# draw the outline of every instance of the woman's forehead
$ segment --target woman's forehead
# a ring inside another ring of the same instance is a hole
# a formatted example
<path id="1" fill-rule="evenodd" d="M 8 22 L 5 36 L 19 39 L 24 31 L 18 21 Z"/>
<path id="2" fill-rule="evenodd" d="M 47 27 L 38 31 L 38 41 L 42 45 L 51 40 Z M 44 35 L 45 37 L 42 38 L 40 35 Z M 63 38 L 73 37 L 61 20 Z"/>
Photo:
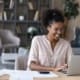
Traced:
<path id="1" fill-rule="evenodd" d="M 50 25 L 57 27 L 63 27 L 64 23 L 62 22 L 54 22 Z"/>

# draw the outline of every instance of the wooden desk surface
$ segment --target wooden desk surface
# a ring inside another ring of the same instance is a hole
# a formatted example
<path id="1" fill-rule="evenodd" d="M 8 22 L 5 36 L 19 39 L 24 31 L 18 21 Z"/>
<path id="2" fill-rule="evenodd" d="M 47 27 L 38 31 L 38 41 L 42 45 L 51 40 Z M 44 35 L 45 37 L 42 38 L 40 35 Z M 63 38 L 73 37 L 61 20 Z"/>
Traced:
<path id="1" fill-rule="evenodd" d="M 55 73 L 59 75 L 59 77 L 55 78 L 35 78 L 32 80 L 80 80 L 80 76 L 67 76 L 61 73 Z M 0 80 L 9 80 L 9 75 L 5 74 L 2 76 L 0 76 Z"/>
<path id="2" fill-rule="evenodd" d="M 80 80 L 80 76 L 68 76 L 62 73 L 57 72 L 56 74 L 58 74 L 60 76 L 56 78 L 35 78 L 32 80 Z"/>
<path id="3" fill-rule="evenodd" d="M 9 80 L 9 75 L 7 74 L 3 74 L 5 75 L 0 76 L 0 80 Z"/>

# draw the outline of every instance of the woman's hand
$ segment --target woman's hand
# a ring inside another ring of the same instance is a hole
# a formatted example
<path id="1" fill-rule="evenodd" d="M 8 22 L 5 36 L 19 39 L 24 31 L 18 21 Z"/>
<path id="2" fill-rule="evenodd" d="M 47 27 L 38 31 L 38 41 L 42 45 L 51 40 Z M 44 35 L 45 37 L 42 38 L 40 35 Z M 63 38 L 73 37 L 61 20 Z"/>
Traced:
<path id="1" fill-rule="evenodd" d="M 52 70 L 55 71 L 61 71 L 65 70 L 68 66 L 69 65 L 65 64 L 62 66 L 58 67 Z"/>
<path id="2" fill-rule="evenodd" d="M 61 67 L 55 68 L 54 71 L 59 72 L 57 71 L 62 71 L 63 69 L 62 65 Z"/>

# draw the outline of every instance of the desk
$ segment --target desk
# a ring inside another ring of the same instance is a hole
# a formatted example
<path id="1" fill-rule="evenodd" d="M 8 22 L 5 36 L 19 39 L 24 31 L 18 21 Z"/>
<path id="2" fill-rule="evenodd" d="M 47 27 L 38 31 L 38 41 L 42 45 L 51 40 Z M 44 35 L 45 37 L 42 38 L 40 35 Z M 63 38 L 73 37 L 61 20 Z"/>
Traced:
<path id="1" fill-rule="evenodd" d="M 48 78 L 42 79 L 38 78 L 34 78 L 34 80 L 80 80 L 80 76 L 68 76 L 62 73 L 57 72 L 55 73 L 59 75 L 59 77 L 55 78 Z"/>
<path id="2" fill-rule="evenodd" d="M 61 73 L 56 73 L 60 76 L 56 78 L 35 78 L 32 80 L 80 80 L 80 76 L 67 76 Z M 0 76 L 0 80 L 9 80 L 9 75 L 5 74 L 6 75 Z"/>
<path id="3" fill-rule="evenodd" d="M 5 74 L 1 76 L 0 75 L 0 80 L 9 80 L 9 75 Z"/>

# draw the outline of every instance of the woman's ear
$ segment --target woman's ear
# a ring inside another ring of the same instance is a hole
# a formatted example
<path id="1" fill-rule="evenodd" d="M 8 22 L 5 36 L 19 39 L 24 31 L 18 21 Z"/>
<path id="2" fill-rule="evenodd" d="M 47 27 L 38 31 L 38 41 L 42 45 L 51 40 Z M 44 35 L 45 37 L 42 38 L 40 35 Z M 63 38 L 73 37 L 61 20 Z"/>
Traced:
<path id="1" fill-rule="evenodd" d="M 51 27 L 51 25 L 48 25 L 47 30 L 49 31 Z"/>

